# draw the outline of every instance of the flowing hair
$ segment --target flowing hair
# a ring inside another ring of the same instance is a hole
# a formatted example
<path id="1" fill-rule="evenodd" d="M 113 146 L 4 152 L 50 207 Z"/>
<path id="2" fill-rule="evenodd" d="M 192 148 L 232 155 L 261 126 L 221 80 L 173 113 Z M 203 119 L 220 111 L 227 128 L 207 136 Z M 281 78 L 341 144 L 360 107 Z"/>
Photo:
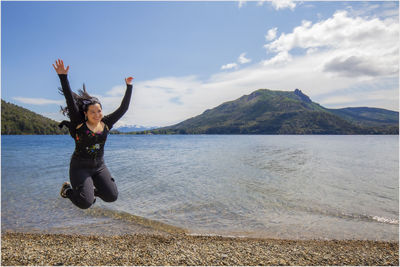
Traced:
<path id="1" fill-rule="evenodd" d="M 72 91 L 72 95 L 75 102 L 78 108 L 82 121 L 84 121 L 85 117 L 84 111 L 85 112 L 87 112 L 89 106 L 97 103 L 98 104 L 102 107 L 100 102 L 98 98 L 90 96 L 87 92 L 85 86 L 84 82 L 83 84 L 83 90 L 79 89 L 77 94 Z M 60 106 L 62 112 L 64 116 L 68 116 L 71 120 L 70 112 L 68 108 L 69 107 L 64 107 Z M 63 96 L 64 94 L 61 87 L 59 87 L 59 91 Z"/>

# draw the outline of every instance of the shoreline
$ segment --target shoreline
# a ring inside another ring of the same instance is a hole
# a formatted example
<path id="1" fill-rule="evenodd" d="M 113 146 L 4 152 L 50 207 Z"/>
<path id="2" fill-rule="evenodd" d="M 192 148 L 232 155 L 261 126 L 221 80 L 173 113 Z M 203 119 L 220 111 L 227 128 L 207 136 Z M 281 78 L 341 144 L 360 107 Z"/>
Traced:
<path id="1" fill-rule="evenodd" d="M 94 235 L 24 233 L 18 232 L 3 232 L 2 237 L 2 265 L 360 265 L 399 266 L 399 242 L 356 240 L 294 240 L 239 237 L 230 237 L 199 235 L 189 235 L 184 233 L 164 234 L 130 234 L 110 236 Z"/>

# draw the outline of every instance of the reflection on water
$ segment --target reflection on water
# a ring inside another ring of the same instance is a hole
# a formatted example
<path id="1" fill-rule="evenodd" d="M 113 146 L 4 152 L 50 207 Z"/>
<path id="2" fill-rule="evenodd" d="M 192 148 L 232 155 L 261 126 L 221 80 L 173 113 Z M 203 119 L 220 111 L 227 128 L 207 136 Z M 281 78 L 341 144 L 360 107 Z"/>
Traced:
<path id="1" fill-rule="evenodd" d="M 106 146 L 105 160 L 118 186 L 120 194 L 117 203 L 106 203 L 98 200 L 93 208 L 83 211 L 76 208 L 67 200 L 59 198 L 59 188 L 63 181 L 68 179 L 69 158 L 73 150 L 73 140 L 66 136 L 2 136 L 2 230 L 94 233 L 113 234 L 143 232 L 154 233 L 187 232 L 193 234 L 215 234 L 283 238 L 375 239 L 380 240 L 398 240 L 398 136 L 204 136 L 119 136 L 111 135 Z"/>

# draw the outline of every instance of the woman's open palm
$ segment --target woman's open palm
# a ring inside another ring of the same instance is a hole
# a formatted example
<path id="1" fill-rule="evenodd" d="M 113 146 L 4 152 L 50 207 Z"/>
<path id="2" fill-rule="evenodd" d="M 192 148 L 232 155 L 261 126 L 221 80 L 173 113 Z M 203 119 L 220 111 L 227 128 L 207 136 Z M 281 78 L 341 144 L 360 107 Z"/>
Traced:
<path id="1" fill-rule="evenodd" d="M 58 75 L 59 74 L 67 74 L 69 69 L 69 67 L 68 65 L 66 69 L 64 66 L 64 64 L 62 60 L 58 59 L 57 61 L 56 59 L 56 66 L 53 64 L 52 64 Z"/>

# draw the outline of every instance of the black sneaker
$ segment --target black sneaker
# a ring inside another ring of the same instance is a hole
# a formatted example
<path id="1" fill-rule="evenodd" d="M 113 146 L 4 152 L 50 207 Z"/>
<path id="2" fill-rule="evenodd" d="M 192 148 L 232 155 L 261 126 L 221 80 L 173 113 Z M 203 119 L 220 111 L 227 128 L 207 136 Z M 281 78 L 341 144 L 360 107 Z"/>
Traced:
<path id="1" fill-rule="evenodd" d="M 69 182 L 64 182 L 62 185 L 60 192 L 61 197 L 66 198 L 67 198 L 66 192 L 68 191 L 66 190 L 72 189 L 72 188 Z"/>

